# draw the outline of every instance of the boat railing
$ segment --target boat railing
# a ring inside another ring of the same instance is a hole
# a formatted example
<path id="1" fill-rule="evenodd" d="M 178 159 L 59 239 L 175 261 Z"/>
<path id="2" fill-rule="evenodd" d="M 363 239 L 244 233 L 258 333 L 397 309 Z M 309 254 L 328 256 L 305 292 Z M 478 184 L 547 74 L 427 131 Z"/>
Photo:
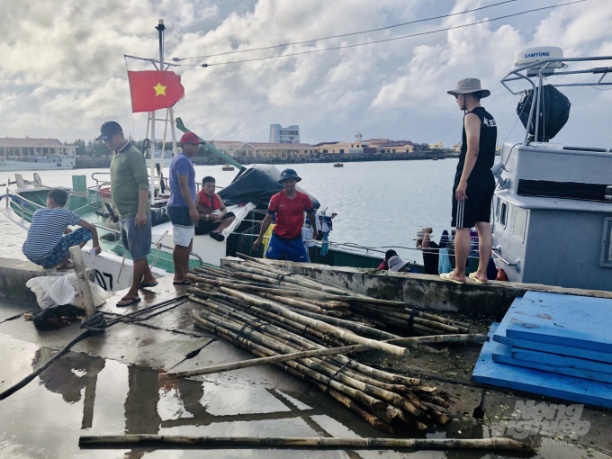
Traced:
<path id="1" fill-rule="evenodd" d="M 114 247 L 120 249 L 125 249 L 120 237 L 121 231 L 118 229 L 109 227 L 99 223 L 92 223 L 96 228 L 104 231 L 106 234 L 111 233 L 115 235 L 115 240 L 109 240 L 108 238 L 104 238 L 105 243 L 110 247 Z M 160 258 L 161 253 L 163 252 L 171 255 L 173 248 L 160 242 L 165 236 L 167 234 L 163 234 L 156 242 L 151 243 L 152 248 L 157 249 L 150 266 L 155 266 Z M 197 253 L 190 253 L 189 257 L 199 261 L 200 265 L 204 264 L 203 260 Z"/>
<path id="2" fill-rule="evenodd" d="M 6 198 L 6 207 L 13 206 L 17 208 L 17 213 L 22 221 L 30 221 L 33 214 L 36 210 L 40 209 L 45 207 L 45 206 L 30 200 L 20 195 L 9 190 L 7 190 L 5 198 Z"/>

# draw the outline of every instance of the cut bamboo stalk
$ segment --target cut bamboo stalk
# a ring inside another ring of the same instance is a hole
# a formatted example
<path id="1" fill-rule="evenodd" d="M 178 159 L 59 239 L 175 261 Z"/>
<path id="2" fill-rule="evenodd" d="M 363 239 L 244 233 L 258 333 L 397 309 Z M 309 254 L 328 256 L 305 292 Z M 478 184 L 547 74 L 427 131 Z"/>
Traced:
<path id="1" fill-rule="evenodd" d="M 338 337 L 350 343 L 367 345 L 374 349 L 377 349 L 395 355 L 402 356 L 410 354 L 406 349 L 374 340 L 362 337 L 353 333 L 317 320 L 306 317 L 288 310 L 288 309 L 269 301 L 263 301 L 253 296 L 222 287 L 221 291 L 231 296 L 234 296 L 252 304 L 256 304 L 300 323 L 317 328 L 325 332 Z"/>
<path id="2" fill-rule="evenodd" d="M 527 444 L 512 439 L 496 437 L 484 439 L 460 439 L 356 438 L 300 437 L 220 437 L 186 436 L 144 434 L 130 434 L 126 435 L 112 435 L 80 436 L 79 443 L 80 448 L 129 449 L 151 446 L 180 449 L 193 448 L 207 449 L 232 448 L 281 448 L 302 449 L 323 448 L 371 450 L 390 449 L 435 450 L 468 450 L 513 451 L 531 455 L 535 454 L 533 448 Z"/>
<path id="3" fill-rule="evenodd" d="M 330 387 L 312 380 L 303 374 L 284 364 L 281 368 L 286 372 L 294 377 L 304 380 L 311 384 L 322 392 L 327 394 L 350 410 L 354 412 L 375 428 L 384 432 L 393 433 L 394 429 L 388 424 L 384 422 L 366 408 L 358 404 L 349 397 Z M 247 349 L 254 354 L 262 357 L 268 355 L 270 351 L 264 348 L 248 343 L 239 343 L 243 348 Z M 222 332 L 222 330 L 218 330 L 217 335 L 230 342 L 235 342 L 233 337 Z M 195 326 L 202 325 L 200 322 L 196 321 Z"/>
<path id="4" fill-rule="evenodd" d="M 408 411 L 408 413 L 415 411 L 415 408 L 406 400 L 402 399 L 398 396 L 392 393 L 390 397 L 395 397 L 395 403 L 400 405 L 400 406 Z M 418 428 L 424 428 L 424 424 L 419 421 L 415 419 L 406 418 L 405 416 L 400 416 L 406 422 Z M 394 419 L 396 415 L 399 416 L 397 412 L 393 411 L 389 406 L 385 413 L 381 413 L 378 408 L 377 411 L 380 416 L 385 416 L 383 415 L 392 416 L 386 420 L 390 420 Z M 432 413 L 434 417 L 438 416 L 439 419 L 441 419 L 438 415 L 438 413 Z M 240 344 L 244 346 L 246 344 L 241 342 Z M 251 344 L 247 348 L 252 349 Z M 382 395 L 378 393 L 374 392 L 376 395 Z M 314 375 L 309 373 L 309 377 Z M 196 316 L 196 320 L 199 320 Z M 372 390 L 370 387 L 370 393 Z M 391 414 L 388 412 L 391 411 Z M 220 330 L 216 330 L 217 332 Z"/>
<path id="5" fill-rule="evenodd" d="M 362 352 L 371 349 L 363 345 L 348 345 L 339 347 L 311 350 L 257 359 L 253 359 L 237 362 L 217 365 L 195 369 L 163 373 L 159 374 L 158 379 L 160 381 L 190 377 L 224 372 L 256 366 L 292 360 L 297 360 L 308 357 L 314 357 L 349 353 L 354 352 Z M 432 342 L 436 343 L 445 342 L 467 342 L 468 336 L 471 342 L 483 342 L 487 339 L 485 335 L 456 335 L 452 336 L 438 335 L 439 336 L 423 337 L 401 338 L 387 341 L 397 344 L 406 345 L 421 342 Z"/>
<path id="6" fill-rule="evenodd" d="M 391 425 L 397 419 L 403 417 L 401 410 L 383 401 L 356 389 L 324 375 L 296 361 L 286 361 L 286 365 L 302 373 L 310 379 L 351 397 L 351 398 L 370 409 L 384 422 Z M 194 319 L 208 328 L 222 329 L 228 335 L 236 334 L 221 324 L 210 324 L 196 314 Z M 266 348 L 270 345 L 274 346 L 272 340 L 266 339 Z M 242 345 L 244 340 L 237 340 L 236 343 Z M 258 333 L 253 333 L 249 336 L 254 337 Z M 267 352 L 276 352 L 268 348 Z M 251 345 L 255 344 L 251 342 Z"/>

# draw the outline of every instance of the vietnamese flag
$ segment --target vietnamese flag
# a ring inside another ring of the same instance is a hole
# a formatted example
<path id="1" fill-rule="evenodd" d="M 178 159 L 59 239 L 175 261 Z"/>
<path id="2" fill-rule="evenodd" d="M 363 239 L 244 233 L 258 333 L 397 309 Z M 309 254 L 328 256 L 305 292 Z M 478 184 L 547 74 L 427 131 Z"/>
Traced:
<path id="1" fill-rule="evenodd" d="M 180 76 L 171 71 L 128 71 L 128 76 L 131 95 L 132 109 L 133 113 L 140 112 L 148 112 L 171 107 L 184 96 L 184 89 L 180 81 Z"/>

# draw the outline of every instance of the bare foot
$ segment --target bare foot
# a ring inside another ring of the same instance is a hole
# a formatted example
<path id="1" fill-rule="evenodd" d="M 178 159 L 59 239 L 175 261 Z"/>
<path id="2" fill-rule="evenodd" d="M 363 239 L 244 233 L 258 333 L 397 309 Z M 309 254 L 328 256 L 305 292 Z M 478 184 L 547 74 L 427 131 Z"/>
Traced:
<path id="1" fill-rule="evenodd" d="M 72 260 L 70 259 L 68 259 L 62 262 L 58 265 L 56 267 L 57 270 L 65 270 L 72 269 L 74 268 L 74 264 Z"/>

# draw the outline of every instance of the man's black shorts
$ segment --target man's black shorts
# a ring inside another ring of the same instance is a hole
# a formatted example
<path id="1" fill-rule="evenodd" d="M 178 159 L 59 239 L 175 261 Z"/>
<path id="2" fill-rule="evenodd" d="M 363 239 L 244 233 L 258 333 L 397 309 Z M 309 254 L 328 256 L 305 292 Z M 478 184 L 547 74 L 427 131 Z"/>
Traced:
<path id="1" fill-rule="evenodd" d="M 461 203 L 457 202 L 455 195 L 455 188 L 453 188 L 452 207 L 452 219 L 451 226 L 457 228 L 470 228 L 474 227 L 476 222 L 490 222 L 491 208 L 492 199 L 495 188 L 495 183 L 493 179 L 488 186 L 472 189 L 468 188 L 466 192 L 467 198 Z"/>

